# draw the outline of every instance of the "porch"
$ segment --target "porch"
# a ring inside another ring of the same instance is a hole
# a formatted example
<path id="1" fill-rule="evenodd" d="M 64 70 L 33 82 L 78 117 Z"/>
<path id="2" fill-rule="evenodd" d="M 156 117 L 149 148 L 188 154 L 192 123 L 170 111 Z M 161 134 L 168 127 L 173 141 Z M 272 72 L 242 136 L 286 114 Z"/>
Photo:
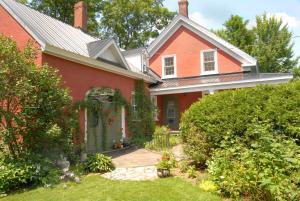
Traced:
<path id="1" fill-rule="evenodd" d="M 253 87 L 264 84 L 276 84 L 285 83 L 292 79 L 293 75 L 286 73 L 263 73 L 259 74 L 247 73 L 232 73 L 230 74 L 225 74 L 204 76 L 184 78 L 179 78 L 164 80 L 160 84 L 153 86 L 150 90 L 153 102 L 157 107 L 159 111 L 156 120 L 159 125 L 166 125 L 173 131 L 178 131 L 181 115 L 194 103 L 205 96 L 226 90 Z"/>

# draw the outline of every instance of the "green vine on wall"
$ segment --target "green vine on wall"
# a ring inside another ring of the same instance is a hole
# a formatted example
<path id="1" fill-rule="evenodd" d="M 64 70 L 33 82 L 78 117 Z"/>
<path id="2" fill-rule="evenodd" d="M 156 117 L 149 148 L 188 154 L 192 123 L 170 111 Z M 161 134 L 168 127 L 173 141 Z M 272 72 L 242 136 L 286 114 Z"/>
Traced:
<path id="1" fill-rule="evenodd" d="M 101 126 L 102 130 L 102 146 L 103 150 L 107 150 L 107 141 L 108 137 L 107 134 L 108 132 L 109 116 L 112 110 L 116 111 L 117 112 L 123 107 L 128 107 L 126 100 L 118 89 L 114 90 L 110 88 L 106 87 L 101 87 L 103 88 L 95 88 L 91 89 L 87 97 L 84 101 L 78 103 L 79 108 L 84 108 L 94 113 L 95 114 L 100 115 L 95 119 L 100 119 Z M 94 132 L 95 143 L 97 143 L 97 133 Z M 96 121 L 98 122 L 94 122 L 95 126 L 100 122 Z M 109 106 L 108 108 L 105 106 Z"/>
<path id="2" fill-rule="evenodd" d="M 128 109 L 128 113 L 129 113 L 128 117 L 129 121 L 128 122 L 128 126 L 132 136 L 146 135 L 150 135 L 153 134 L 155 125 L 153 118 L 153 114 L 155 111 L 155 109 L 148 94 L 146 94 L 145 87 L 146 87 L 143 81 L 144 80 L 137 80 L 135 84 L 135 104 L 136 102 L 135 112 L 132 106 Z"/>

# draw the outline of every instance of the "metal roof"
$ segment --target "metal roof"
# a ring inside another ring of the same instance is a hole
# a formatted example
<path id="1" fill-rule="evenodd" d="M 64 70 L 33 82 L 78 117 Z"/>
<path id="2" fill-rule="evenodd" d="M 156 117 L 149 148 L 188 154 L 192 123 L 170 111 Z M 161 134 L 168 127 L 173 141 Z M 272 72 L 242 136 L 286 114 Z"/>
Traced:
<path id="1" fill-rule="evenodd" d="M 233 74 L 226 74 L 214 75 L 204 76 L 185 78 L 178 78 L 163 80 L 163 83 L 157 85 L 152 87 L 151 89 L 164 89 L 180 87 L 189 86 L 220 83 L 225 83 L 239 81 L 247 81 L 263 79 L 273 79 L 283 77 L 291 77 L 290 79 L 292 78 L 292 74 L 286 73 L 262 73 L 258 74 L 248 73 L 237 73 Z"/>
<path id="2" fill-rule="evenodd" d="M 0 4 L 28 31 L 32 32 L 38 39 L 38 42 L 43 43 L 40 45 L 49 45 L 63 49 L 83 56 L 90 57 L 95 54 L 95 52 L 104 42 L 85 33 L 79 29 L 48 16 L 26 6 L 13 0 L 0 0 Z M 93 43 L 101 44 L 94 51 L 89 47 L 94 47 Z"/>

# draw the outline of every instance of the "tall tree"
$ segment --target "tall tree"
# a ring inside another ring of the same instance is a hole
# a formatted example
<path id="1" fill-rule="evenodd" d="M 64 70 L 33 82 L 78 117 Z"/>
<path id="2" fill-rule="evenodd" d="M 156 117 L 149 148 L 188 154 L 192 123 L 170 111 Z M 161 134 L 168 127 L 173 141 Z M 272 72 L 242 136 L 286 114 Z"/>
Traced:
<path id="1" fill-rule="evenodd" d="M 241 17 L 237 15 L 233 15 L 224 23 L 225 29 L 218 30 L 217 33 L 219 35 L 225 39 L 232 44 L 247 52 L 247 53 L 251 53 L 252 47 L 254 42 L 255 36 L 253 31 L 248 29 L 247 27 L 250 21 L 246 20 L 245 20 Z"/>
<path id="2" fill-rule="evenodd" d="M 148 43 L 150 39 L 158 36 L 160 30 L 162 30 L 170 21 L 174 17 L 175 13 L 171 12 L 166 8 L 163 7 L 163 0 L 100 0 L 84 0 L 88 5 L 88 32 L 93 35 L 101 37 L 116 37 L 121 48 L 128 49 L 144 46 Z M 29 4 L 31 7 L 62 21 L 69 24 L 73 24 L 74 13 L 73 8 L 75 3 L 80 0 L 32 0 Z"/>
<path id="3" fill-rule="evenodd" d="M 155 38 L 159 35 L 159 31 L 163 29 L 170 21 L 174 17 L 175 13 L 171 12 L 166 8 L 163 7 L 163 0 L 103 0 L 102 3 L 101 19 L 100 21 L 101 29 L 105 34 L 107 36 L 117 36 L 119 44 L 121 48 L 128 49 L 144 46 L 148 43 L 151 38 Z"/>
<path id="4" fill-rule="evenodd" d="M 257 57 L 259 64 L 261 72 L 290 72 L 293 68 L 297 66 L 299 58 L 294 58 L 293 46 L 292 39 L 292 34 L 289 30 L 287 24 L 283 24 L 282 19 L 277 19 L 274 17 L 268 17 L 265 13 L 261 16 L 257 16 L 256 21 L 256 26 L 254 30 L 256 38 L 252 54 Z"/>
<path id="5" fill-rule="evenodd" d="M 248 53 L 256 57 L 258 61 L 260 72 L 291 72 L 298 64 L 298 58 L 294 58 L 292 38 L 292 34 L 289 30 L 287 25 L 282 23 L 284 22 L 280 19 L 276 19 L 275 17 L 270 17 L 265 14 L 256 17 L 256 26 L 251 29 L 247 28 L 249 21 L 245 20 L 241 17 L 236 15 L 229 17 L 231 18 L 224 23 L 224 29 L 219 30 L 215 31 L 219 36 Z"/>

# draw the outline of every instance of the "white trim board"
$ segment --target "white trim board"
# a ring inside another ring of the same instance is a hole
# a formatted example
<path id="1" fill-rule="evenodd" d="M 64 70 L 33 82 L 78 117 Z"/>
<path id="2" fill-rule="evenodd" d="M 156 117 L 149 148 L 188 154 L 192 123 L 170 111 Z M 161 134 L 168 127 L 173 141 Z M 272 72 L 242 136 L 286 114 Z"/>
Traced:
<path id="1" fill-rule="evenodd" d="M 165 43 L 180 27 L 184 27 L 192 31 L 205 40 L 209 42 L 215 46 L 219 48 L 234 58 L 241 62 L 243 67 L 246 66 L 256 66 L 257 61 L 256 60 L 256 59 L 252 57 L 238 48 L 227 42 L 216 35 L 202 26 L 196 23 L 188 18 L 184 17 L 185 16 L 178 15 L 163 31 L 150 45 L 148 49 L 148 51 L 151 58 Z"/>
<path id="2" fill-rule="evenodd" d="M 44 53 L 61 58 L 90 67 L 103 70 L 109 72 L 121 75 L 135 79 L 142 79 L 146 82 L 151 83 L 156 83 L 156 81 L 152 78 L 151 77 L 144 74 L 133 72 L 129 70 L 123 69 L 107 63 L 80 55 L 55 47 L 47 45 L 46 44 L 45 50 L 42 52 Z"/>
<path id="3" fill-rule="evenodd" d="M 150 94 L 153 96 L 158 95 L 177 94 L 184 93 L 197 92 L 209 90 L 215 91 L 216 90 L 232 89 L 254 87 L 261 84 L 275 84 L 286 83 L 292 79 L 294 77 L 291 75 L 287 76 L 285 76 L 274 78 L 257 79 L 249 80 L 236 81 L 219 83 L 211 83 L 207 84 L 193 85 L 178 87 L 173 87 L 161 89 L 150 89 Z"/>

